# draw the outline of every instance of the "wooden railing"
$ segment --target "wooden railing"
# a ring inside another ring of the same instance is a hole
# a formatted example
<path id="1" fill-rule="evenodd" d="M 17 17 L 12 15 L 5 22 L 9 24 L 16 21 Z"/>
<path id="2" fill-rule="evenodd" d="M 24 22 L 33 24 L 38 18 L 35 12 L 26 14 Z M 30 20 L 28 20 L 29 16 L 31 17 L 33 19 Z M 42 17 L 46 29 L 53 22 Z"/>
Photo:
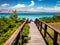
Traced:
<path id="1" fill-rule="evenodd" d="M 5 45 L 13 45 L 12 43 L 14 43 L 15 40 L 15 44 L 14 45 L 18 45 L 22 45 L 22 36 L 21 32 L 24 26 L 27 22 L 27 20 L 24 20 L 26 21 L 21 24 L 21 25 L 12 35 L 4 44 Z M 21 42 L 20 43 L 17 41 L 21 40 Z"/>
<path id="2" fill-rule="evenodd" d="M 53 45 L 59 45 L 57 40 L 58 38 L 58 34 L 60 34 L 60 31 L 52 26 L 44 22 L 39 20 L 40 19 L 36 19 L 35 22 L 36 25 L 42 35 L 42 37 L 43 37 L 46 42 L 46 44 L 49 45 L 47 41 L 46 41 L 46 37 L 47 35 L 52 39 L 53 43 Z M 53 30 L 54 32 L 54 36 L 52 37 L 50 33 L 47 31 L 50 31 L 46 28 L 49 28 Z M 42 34 L 42 30 L 44 30 L 44 33 Z M 44 24 L 44 25 L 43 26 L 43 24 Z M 51 43 L 51 45 L 52 45 L 52 44 Z"/>

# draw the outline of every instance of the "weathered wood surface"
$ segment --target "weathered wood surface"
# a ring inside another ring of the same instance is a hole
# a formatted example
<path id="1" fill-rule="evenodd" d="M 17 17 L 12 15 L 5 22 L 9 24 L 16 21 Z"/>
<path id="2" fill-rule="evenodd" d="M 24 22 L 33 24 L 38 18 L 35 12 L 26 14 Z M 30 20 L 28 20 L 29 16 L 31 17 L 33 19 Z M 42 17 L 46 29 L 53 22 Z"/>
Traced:
<path id="1" fill-rule="evenodd" d="M 27 45 L 46 45 L 44 40 L 41 35 L 36 26 L 34 22 L 32 22 L 28 25 L 30 25 L 30 30 L 29 37 L 31 37 L 31 40 L 28 41 Z"/>

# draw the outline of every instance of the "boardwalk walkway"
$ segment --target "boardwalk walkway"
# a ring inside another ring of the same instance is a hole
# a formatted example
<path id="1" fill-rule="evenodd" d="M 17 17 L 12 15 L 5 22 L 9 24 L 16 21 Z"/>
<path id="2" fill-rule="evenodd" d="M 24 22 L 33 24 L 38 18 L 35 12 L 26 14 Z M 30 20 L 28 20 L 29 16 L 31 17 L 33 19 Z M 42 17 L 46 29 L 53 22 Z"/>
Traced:
<path id="1" fill-rule="evenodd" d="M 32 22 L 28 25 L 30 25 L 30 30 L 29 37 L 31 37 L 31 40 L 28 41 L 27 45 L 46 45 L 43 39 L 36 26 L 34 22 Z"/>

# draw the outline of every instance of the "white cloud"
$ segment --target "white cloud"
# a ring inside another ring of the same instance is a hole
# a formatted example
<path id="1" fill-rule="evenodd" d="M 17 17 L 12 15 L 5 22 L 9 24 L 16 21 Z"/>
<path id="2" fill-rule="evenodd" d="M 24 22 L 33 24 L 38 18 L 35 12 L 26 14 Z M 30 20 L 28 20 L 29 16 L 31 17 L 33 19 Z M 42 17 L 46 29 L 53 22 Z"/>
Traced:
<path id="1" fill-rule="evenodd" d="M 42 9 L 44 7 L 40 6 L 42 7 L 37 7 L 37 9 Z"/>
<path id="2" fill-rule="evenodd" d="M 12 7 L 11 7 L 13 9 L 14 8 L 14 9 L 22 9 L 22 8 L 27 8 L 32 6 L 34 6 L 35 3 L 34 3 L 34 1 L 31 1 L 31 4 L 28 5 L 26 6 L 25 4 L 18 4 Z M 27 7 L 27 6 L 29 6 Z"/>
<path id="3" fill-rule="evenodd" d="M 11 8 L 18 9 L 26 7 L 25 4 L 18 4 L 14 6 Z"/>
<path id="4" fill-rule="evenodd" d="M 40 7 L 27 9 L 27 11 L 39 12 L 60 12 L 60 7 L 55 6 L 53 7 L 44 7 L 40 6 Z"/>
<path id="5" fill-rule="evenodd" d="M 30 10 L 28 7 L 27 11 L 35 11 L 35 9 L 34 8 L 30 8 Z"/>
<path id="6" fill-rule="evenodd" d="M 50 12 L 57 12 L 55 11 L 59 12 L 58 11 L 60 12 L 60 7 L 55 6 L 53 7 L 37 7 L 36 11 L 37 9 L 38 11 L 41 10 L 39 11 Z"/>
<path id="7" fill-rule="evenodd" d="M 9 4 L 5 3 L 1 5 L 2 7 L 9 6 Z"/>
<path id="8" fill-rule="evenodd" d="M 60 11 L 60 7 L 55 6 L 54 9 L 55 10 Z"/>
<path id="9" fill-rule="evenodd" d="M 40 6 L 35 8 L 31 8 L 27 7 L 23 4 L 19 4 L 15 5 L 12 9 L 14 8 L 15 10 L 24 11 L 28 11 L 39 12 L 60 12 L 60 7 L 56 6 L 52 7 L 46 7 Z M 24 8 L 25 7 L 27 8 Z"/>
<path id="10" fill-rule="evenodd" d="M 35 5 L 34 1 L 31 1 L 31 4 L 28 6 L 30 7 Z"/>
<path id="11" fill-rule="evenodd" d="M 60 12 L 60 7 L 58 6 L 56 5 L 58 5 L 60 5 L 60 4 L 57 4 L 55 5 L 57 6 L 51 7 L 45 7 L 41 6 L 34 8 L 30 6 L 34 6 L 35 5 L 34 1 L 31 1 L 31 4 L 26 6 L 25 4 L 18 4 L 12 7 L 12 9 L 18 10 L 21 11 L 27 11 L 40 12 Z M 27 6 L 28 6 L 28 7 L 27 8 Z"/>

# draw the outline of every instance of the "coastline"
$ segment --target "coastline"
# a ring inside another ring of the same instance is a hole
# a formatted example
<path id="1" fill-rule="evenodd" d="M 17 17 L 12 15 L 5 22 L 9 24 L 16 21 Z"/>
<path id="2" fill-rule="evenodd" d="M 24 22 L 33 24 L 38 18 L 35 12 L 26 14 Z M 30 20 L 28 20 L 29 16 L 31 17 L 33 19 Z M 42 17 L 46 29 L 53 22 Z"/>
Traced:
<path id="1" fill-rule="evenodd" d="M 35 20 L 37 18 L 48 17 L 53 17 L 54 15 L 54 13 L 42 13 L 44 14 L 40 13 L 42 14 L 32 13 L 17 13 L 19 18 L 27 18 Z M 0 13 L 0 18 L 1 16 L 8 17 L 13 13 Z"/>

